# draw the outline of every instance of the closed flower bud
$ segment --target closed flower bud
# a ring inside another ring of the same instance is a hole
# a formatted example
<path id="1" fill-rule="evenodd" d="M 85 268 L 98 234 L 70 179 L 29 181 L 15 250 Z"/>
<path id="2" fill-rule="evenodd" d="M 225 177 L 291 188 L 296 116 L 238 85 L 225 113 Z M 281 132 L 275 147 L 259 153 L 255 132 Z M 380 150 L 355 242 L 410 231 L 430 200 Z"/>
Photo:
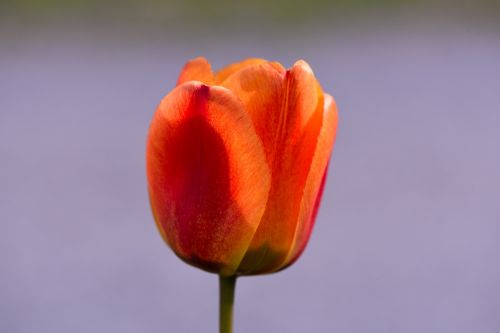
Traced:
<path id="1" fill-rule="evenodd" d="M 197 58 L 187 63 L 181 73 L 176 87 L 161 101 L 151 123 L 147 143 L 147 165 L 148 187 L 153 214 L 162 237 L 182 260 L 199 268 L 225 276 L 271 273 L 287 267 L 300 256 L 309 239 L 321 198 L 337 126 L 337 109 L 332 97 L 324 93 L 307 63 L 299 60 L 288 71 L 278 63 L 257 59 L 250 59 L 234 64 L 214 73 L 205 58 Z"/>

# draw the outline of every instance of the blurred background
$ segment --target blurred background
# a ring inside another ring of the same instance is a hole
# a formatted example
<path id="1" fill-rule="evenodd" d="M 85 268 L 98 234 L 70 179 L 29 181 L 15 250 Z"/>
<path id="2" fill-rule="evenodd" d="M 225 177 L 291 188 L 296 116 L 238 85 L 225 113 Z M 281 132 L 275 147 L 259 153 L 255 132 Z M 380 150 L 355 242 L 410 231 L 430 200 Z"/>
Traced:
<path id="1" fill-rule="evenodd" d="M 324 199 L 308 249 L 294 266 L 278 274 L 238 280 L 235 332 L 464 333 L 500 333 L 500 129 L 500 6 L 498 1 L 327 0 L 182 1 L 0 0 L 0 332 L 217 332 L 218 278 L 181 263 L 163 243 L 151 217 L 146 190 L 144 151 L 147 128 L 158 101 L 173 87 L 184 61 L 202 54 L 217 68 L 253 55 L 279 61 L 288 66 L 301 57 L 310 63 L 325 90 L 335 96 L 340 109 L 340 125 Z"/>

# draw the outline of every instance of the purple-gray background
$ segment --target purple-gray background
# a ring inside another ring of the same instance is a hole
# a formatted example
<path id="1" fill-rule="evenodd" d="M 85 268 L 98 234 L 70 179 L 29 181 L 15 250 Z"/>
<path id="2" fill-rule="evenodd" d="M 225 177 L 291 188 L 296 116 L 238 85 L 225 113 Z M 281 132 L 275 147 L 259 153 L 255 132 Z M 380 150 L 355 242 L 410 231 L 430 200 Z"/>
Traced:
<path id="1" fill-rule="evenodd" d="M 162 29 L 153 25 L 140 29 L 122 24 L 92 26 L 92 22 L 27 25 L 4 17 L 0 31 L 0 332 L 121 332 L 217 332 L 217 277 L 180 262 L 162 242 L 150 213 L 146 190 L 144 153 L 147 128 L 157 102 L 174 86 L 177 74 L 187 59 L 204 54 L 216 68 L 249 56 L 258 56 L 280 61 L 287 67 L 300 57 L 309 61 L 325 90 L 335 96 L 340 110 L 339 130 L 322 207 L 308 249 L 294 266 L 277 274 L 238 280 L 235 332 L 462 333 L 500 333 L 500 29 L 494 24 L 455 17 L 399 14 L 308 24 L 297 27 L 272 30 L 255 24 L 251 30 L 213 29 Z"/>

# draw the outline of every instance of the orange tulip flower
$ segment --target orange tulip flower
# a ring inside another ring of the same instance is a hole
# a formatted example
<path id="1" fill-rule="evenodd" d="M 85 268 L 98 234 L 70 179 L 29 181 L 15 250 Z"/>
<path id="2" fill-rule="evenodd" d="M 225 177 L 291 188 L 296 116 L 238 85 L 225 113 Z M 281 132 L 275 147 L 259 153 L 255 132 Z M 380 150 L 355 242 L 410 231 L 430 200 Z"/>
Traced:
<path id="1" fill-rule="evenodd" d="M 147 142 L 147 173 L 151 206 L 159 230 L 165 241 L 182 260 L 199 268 L 225 276 L 271 273 L 287 267 L 299 257 L 309 239 L 321 198 L 337 126 L 337 110 L 333 97 L 323 92 L 310 67 L 305 61 L 297 61 L 288 71 L 278 63 L 259 59 L 249 59 L 226 67 L 214 73 L 206 60 L 200 57 L 188 62 L 180 74 L 177 85 L 160 103 L 152 121 Z"/>
<path id="2" fill-rule="evenodd" d="M 152 120 L 147 143 L 147 165 L 148 187 L 153 214 L 162 237 L 181 259 L 197 267 L 220 275 L 220 333 L 232 333 L 232 308 L 236 276 L 275 272 L 289 266 L 300 256 L 308 241 L 320 203 L 337 126 L 337 109 L 332 96 L 324 94 L 307 62 L 299 61 L 288 71 L 279 64 L 259 59 L 249 59 L 229 66 L 215 73 L 205 58 L 196 58 L 186 64 L 179 77 L 177 87 L 162 100 Z"/>

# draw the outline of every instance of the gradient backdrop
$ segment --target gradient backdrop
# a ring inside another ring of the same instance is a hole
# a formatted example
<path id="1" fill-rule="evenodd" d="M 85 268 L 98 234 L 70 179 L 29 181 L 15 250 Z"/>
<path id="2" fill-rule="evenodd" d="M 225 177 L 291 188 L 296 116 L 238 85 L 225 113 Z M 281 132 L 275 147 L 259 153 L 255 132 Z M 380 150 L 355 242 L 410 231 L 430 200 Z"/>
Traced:
<path id="1" fill-rule="evenodd" d="M 325 196 L 309 246 L 295 266 L 275 275 L 238 279 L 235 332 L 420 333 L 499 333 L 500 325 L 500 7 L 497 1 L 269 1 L 110 1 L 2 0 L 0 7 L 0 333 L 171 332 L 217 332 L 218 290 L 217 277 L 190 267 L 178 260 L 162 241 L 151 217 L 146 190 L 144 151 L 147 128 L 158 101 L 173 87 L 185 60 L 204 54 L 216 68 L 252 55 L 280 61 L 288 67 L 301 57 L 310 63 L 326 91 L 334 94 L 340 109 L 340 125 Z"/>

